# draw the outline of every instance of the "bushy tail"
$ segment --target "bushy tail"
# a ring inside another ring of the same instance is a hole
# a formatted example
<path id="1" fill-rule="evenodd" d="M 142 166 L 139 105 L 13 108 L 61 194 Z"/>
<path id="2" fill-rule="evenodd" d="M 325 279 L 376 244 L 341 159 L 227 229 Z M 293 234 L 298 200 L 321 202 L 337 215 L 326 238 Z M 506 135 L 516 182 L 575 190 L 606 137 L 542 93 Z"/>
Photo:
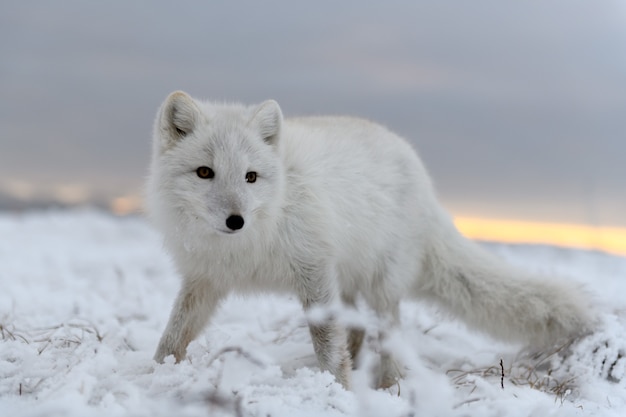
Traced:
<path id="1" fill-rule="evenodd" d="M 434 238 L 429 242 L 424 259 L 423 272 L 420 278 L 418 296 L 436 301 L 448 310 L 467 322 L 470 326 L 484 331 L 500 339 L 525 342 L 543 346 L 565 338 L 574 337 L 589 332 L 595 321 L 595 315 L 590 296 L 577 284 L 550 278 L 533 277 L 516 270 L 472 242 L 461 236 L 450 220 L 442 219 L 433 234 Z"/>

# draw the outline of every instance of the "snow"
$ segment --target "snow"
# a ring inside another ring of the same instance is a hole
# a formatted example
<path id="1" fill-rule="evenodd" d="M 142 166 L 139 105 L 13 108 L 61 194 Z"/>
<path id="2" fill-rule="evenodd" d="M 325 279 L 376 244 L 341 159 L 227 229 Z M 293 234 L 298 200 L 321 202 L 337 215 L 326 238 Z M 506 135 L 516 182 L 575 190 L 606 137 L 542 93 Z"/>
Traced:
<path id="1" fill-rule="evenodd" d="M 177 273 L 162 249 L 160 237 L 139 217 L 118 218 L 102 212 L 85 210 L 0 214 L 0 416 L 364 416 L 626 416 L 625 326 L 626 259 L 604 254 L 547 247 L 489 244 L 488 248 L 518 267 L 546 274 L 560 275 L 591 288 L 602 311 L 602 322 L 595 333 L 557 354 L 525 352 L 520 346 L 501 343 L 465 328 L 462 323 L 444 316 L 431 306 L 410 302 L 402 304 L 402 328 L 384 343 L 406 366 L 406 377 L 388 391 L 369 388 L 370 370 L 376 364 L 377 340 L 368 336 L 359 369 L 353 371 L 353 391 L 345 391 L 329 373 L 318 370 L 303 312 L 294 298 L 266 294 L 251 298 L 229 297 L 210 326 L 188 348 L 188 359 L 175 365 L 171 357 L 161 366 L 151 360 L 178 287 Z M 362 318 L 369 330 L 376 330 L 376 320 L 366 311 Z"/>

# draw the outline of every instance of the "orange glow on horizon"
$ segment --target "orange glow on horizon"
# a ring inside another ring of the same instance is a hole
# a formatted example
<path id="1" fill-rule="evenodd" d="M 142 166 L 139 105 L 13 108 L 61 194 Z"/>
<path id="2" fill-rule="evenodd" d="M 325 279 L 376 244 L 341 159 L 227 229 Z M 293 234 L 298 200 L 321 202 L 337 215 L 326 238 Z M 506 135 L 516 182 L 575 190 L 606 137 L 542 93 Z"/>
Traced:
<path id="1" fill-rule="evenodd" d="M 111 201 L 110 206 L 111 211 L 115 214 L 121 216 L 139 212 L 142 206 L 142 199 L 138 196 L 124 196 L 115 198 Z"/>
<path id="2" fill-rule="evenodd" d="M 626 228 L 608 227 L 595 227 L 571 224 L 546 223 L 506 220 L 494 220 L 473 218 L 455 217 L 455 224 L 462 234 L 472 239 L 509 243 L 520 243 L 543 244 L 584 249 L 599 250 L 620 255 L 626 255 Z"/>

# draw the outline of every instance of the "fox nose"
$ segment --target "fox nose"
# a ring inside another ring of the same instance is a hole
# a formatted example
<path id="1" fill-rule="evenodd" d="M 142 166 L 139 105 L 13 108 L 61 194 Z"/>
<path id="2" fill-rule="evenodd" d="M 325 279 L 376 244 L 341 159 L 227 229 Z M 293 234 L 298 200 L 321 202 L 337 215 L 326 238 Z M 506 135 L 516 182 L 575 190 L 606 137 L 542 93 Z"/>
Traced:
<path id="1" fill-rule="evenodd" d="M 242 216 L 234 214 L 231 214 L 226 220 L 226 226 L 230 229 L 234 231 L 234 230 L 238 230 L 242 228 L 244 224 L 244 220 Z"/>

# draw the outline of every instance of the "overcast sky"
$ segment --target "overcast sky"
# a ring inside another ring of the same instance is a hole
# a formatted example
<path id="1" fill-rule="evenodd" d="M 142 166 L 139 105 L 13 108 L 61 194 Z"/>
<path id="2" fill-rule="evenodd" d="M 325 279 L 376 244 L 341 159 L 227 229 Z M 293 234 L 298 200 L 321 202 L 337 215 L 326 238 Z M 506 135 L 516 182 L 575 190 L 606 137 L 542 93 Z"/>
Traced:
<path id="1" fill-rule="evenodd" d="M 255 103 L 271 97 L 279 101 L 286 116 L 308 114 L 349 114 L 377 120 L 408 138 L 419 151 L 433 177 L 443 203 L 455 215 L 626 226 L 626 6 L 619 1 L 544 0 L 515 2 L 489 1 L 332 1 L 298 2 L 282 1 L 240 2 L 82 1 L 0 3 L 0 207 L 15 205 L 15 200 L 108 201 L 117 197 L 139 195 L 148 166 L 152 123 L 158 106 L 171 90 L 182 89 L 199 98 Z"/>

